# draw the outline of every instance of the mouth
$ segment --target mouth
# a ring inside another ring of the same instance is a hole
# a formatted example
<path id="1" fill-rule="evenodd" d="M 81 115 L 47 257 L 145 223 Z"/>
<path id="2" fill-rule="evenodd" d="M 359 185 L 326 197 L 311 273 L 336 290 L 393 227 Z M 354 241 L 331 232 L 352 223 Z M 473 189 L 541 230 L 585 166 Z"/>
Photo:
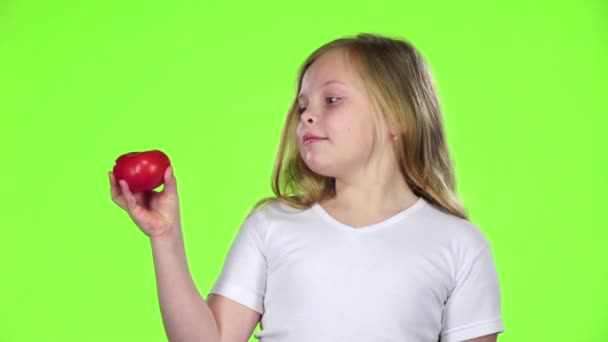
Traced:
<path id="1" fill-rule="evenodd" d="M 314 135 L 305 134 L 303 138 L 303 143 L 306 145 L 318 142 L 325 140 L 327 140 L 327 138 Z"/>

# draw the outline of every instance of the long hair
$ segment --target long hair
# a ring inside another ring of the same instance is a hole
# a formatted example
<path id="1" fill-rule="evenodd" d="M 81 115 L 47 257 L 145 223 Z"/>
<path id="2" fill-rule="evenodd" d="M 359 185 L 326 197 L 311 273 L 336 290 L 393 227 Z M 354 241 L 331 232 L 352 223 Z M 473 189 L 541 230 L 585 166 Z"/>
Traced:
<path id="1" fill-rule="evenodd" d="M 426 62 L 418 50 L 407 40 L 368 33 L 361 33 L 355 36 L 339 38 L 323 45 L 313 52 L 299 68 L 297 90 L 285 120 L 272 174 L 272 189 L 274 196 L 263 198 L 254 205 L 250 214 L 266 204 L 278 200 L 294 208 L 307 209 L 320 200 L 335 196 L 335 179 L 317 174 L 310 170 L 300 156 L 297 145 L 296 128 L 300 119 L 297 97 L 300 91 L 303 75 L 320 56 L 333 49 L 341 49 L 347 54 L 384 117 L 399 132 L 395 144 L 396 159 L 404 180 L 416 195 L 423 198 L 442 211 L 468 220 L 468 213 L 456 195 L 454 170 L 445 135 L 442 115 L 433 77 Z"/>

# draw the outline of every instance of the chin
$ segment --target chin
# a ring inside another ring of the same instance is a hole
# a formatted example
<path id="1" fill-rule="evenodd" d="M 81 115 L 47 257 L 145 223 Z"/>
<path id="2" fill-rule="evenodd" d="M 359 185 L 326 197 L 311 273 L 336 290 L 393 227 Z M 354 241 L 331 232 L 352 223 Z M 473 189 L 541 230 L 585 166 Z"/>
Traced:
<path id="1" fill-rule="evenodd" d="M 328 165 L 323 165 L 325 164 L 307 162 L 306 164 L 310 170 L 319 175 L 326 177 L 335 177 L 336 171 L 332 170 L 332 166 Z"/>
<path id="2" fill-rule="evenodd" d="M 329 158 L 322 158 L 324 156 L 316 153 L 308 155 L 307 159 L 305 153 L 301 153 L 300 156 L 309 169 L 313 172 L 319 175 L 326 177 L 334 177 L 338 173 L 336 169 L 337 166 L 335 160 L 326 160 Z"/>

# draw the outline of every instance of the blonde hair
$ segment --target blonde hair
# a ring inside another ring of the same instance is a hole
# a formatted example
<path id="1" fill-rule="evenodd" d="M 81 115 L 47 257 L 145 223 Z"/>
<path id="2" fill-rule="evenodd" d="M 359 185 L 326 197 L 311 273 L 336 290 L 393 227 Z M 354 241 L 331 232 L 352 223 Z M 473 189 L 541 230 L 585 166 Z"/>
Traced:
<path id="1" fill-rule="evenodd" d="M 255 204 L 250 214 L 271 202 L 278 200 L 294 208 L 307 209 L 317 202 L 335 195 L 335 179 L 317 174 L 310 170 L 300 156 L 297 144 L 296 130 L 300 117 L 297 98 L 305 71 L 320 57 L 332 49 L 340 49 L 347 53 L 384 117 L 398 133 L 395 148 L 401 173 L 408 185 L 416 195 L 423 198 L 442 211 L 468 220 L 467 212 L 456 195 L 453 165 L 446 142 L 441 111 L 432 75 L 426 62 L 414 46 L 407 41 L 369 33 L 362 33 L 352 37 L 345 37 L 334 40 L 318 48 L 305 61 L 299 69 L 297 90 L 285 121 L 272 175 L 272 190 L 275 196 L 263 198 Z"/>

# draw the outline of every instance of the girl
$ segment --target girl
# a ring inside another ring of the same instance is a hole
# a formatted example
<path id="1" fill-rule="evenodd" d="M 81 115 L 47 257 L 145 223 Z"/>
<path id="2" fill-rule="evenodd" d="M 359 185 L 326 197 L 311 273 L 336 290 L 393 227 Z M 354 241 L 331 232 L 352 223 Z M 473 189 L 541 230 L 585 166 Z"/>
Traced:
<path id="1" fill-rule="evenodd" d="M 165 174 L 165 186 L 162 192 L 132 193 L 122 180 L 118 185 L 110 171 L 112 198 L 151 239 L 162 318 L 170 341 L 247 341 L 259 322 L 261 331 L 255 336 L 264 342 L 328 341 L 496 341 L 496 335 L 504 330 L 501 316 L 499 283 L 489 242 L 478 228 L 469 221 L 464 208 L 456 196 L 453 167 L 446 143 L 441 113 L 431 74 L 421 54 L 408 41 L 372 34 L 336 39 L 314 51 L 301 67 L 297 92 L 286 120 L 273 174 L 274 197 L 260 200 L 244 221 L 228 253 L 222 271 L 205 301 L 193 283 L 187 264 L 181 230 L 176 180 L 170 167 Z"/>

